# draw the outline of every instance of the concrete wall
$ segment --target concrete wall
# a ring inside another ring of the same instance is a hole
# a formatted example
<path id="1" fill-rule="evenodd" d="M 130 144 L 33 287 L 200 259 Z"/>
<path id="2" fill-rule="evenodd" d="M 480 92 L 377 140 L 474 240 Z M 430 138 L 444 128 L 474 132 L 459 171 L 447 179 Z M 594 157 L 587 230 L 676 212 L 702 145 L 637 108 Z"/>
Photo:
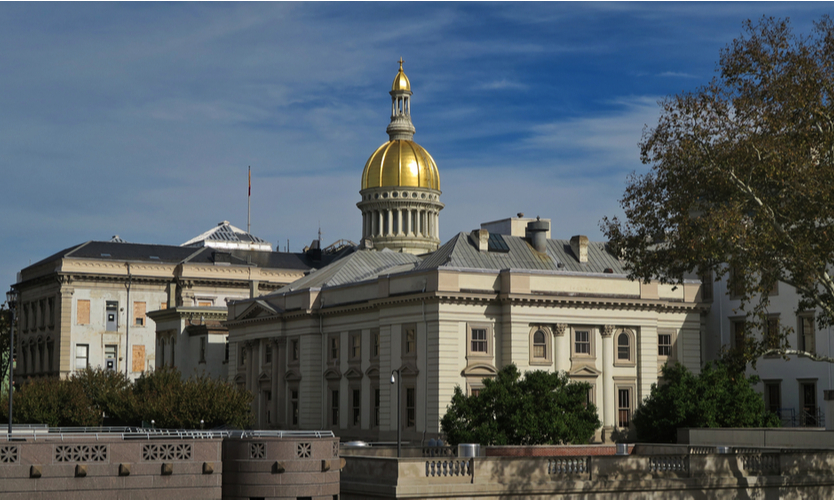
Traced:
<path id="1" fill-rule="evenodd" d="M 834 481 L 834 453 L 783 453 L 728 455 L 583 456 L 443 458 L 402 458 L 346 456 L 346 464 L 342 474 L 342 499 L 393 498 L 476 498 L 483 499 L 513 498 L 538 499 L 565 498 L 577 499 L 714 498 L 829 498 Z"/>

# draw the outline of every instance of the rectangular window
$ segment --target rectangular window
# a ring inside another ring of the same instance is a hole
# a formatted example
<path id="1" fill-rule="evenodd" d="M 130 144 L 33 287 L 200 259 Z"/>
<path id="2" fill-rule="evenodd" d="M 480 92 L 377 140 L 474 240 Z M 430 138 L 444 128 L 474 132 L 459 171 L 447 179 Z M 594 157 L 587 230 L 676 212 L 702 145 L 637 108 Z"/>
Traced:
<path id="1" fill-rule="evenodd" d="M 671 334 L 658 334 L 658 356 L 667 357 L 671 355 L 672 343 L 672 338 Z"/>
<path id="2" fill-rule="evenodd" d="M 330 339 L 330 349 L 329 356 L 331 361 L 339 359 L 340 349 L 340 344 L 339 340 L 340 340 L 338 336 L 332 336 Z"/>
<path id="3" fill-rule="evenodd" d="M 815 319 L 813 315 L 803 315 L 799 317 L 799 329 L 798 338 L 799 350 L 811 353 L 815 353 Z"/>
<path id="4" fill-rule="evenodd" d="M 299 390 L 291 390 L 291 396 L 290 400 L 291 404 L 291 421 L 293 426 L 298 426 L 299 422 Z"/>
<path id="5" fill-rule="evenodd" d="M 767 320 L 767 329 L 765 334 L 766 346 L 771 349 L 775 349 L 779 347 L 779 317 L 769 317 Z"/>
<path id="6" fill-rule="evenodd" d="M 353 332 L 350 337 L 351 343 L 351 360 L 357 360 L 361 359 L 361 332 Z"/>
<path id="7" fill-rule="evenodd" d="M 206 337 L 200 337 L 200 352 L 199 363 L 205 363 L 206 361 L 206 347 L 207 341 Z"/>
<path id="8" fill-rule="evenodd" d="M 81 325 L 90 325 L 90 300 L 80 299 L 76 301 L 76 324 Z"/>
<path id="9" fill-rule="evenodd" d="M 482 388 L 478 387 L 479 388 L 473 388 L 470 388 L 470 396 L 475 397 L 479 396 L 481 392 Z"/>
<path id="10" fill-rule="evenodd" d="M 818 408 L 816 404 L 816 382 L 812 381 L 800 383 L 801 412 L 800 419 L 800 425 L 811 427 L 815 427 L 819 425 L 819 415 Z"/>
<path id="11" fill-rule="evenodd" d="M 623 428 L 628 427 L 630 422 L 630 389 L 618 389 L 618 427 Z"/>
<path id="12" fill-rule="evenodd" d="M 405 427 L 415 427 L 416 419 L 416 392 L 414 388 L 406 388 L 406 418 Z"/>
<path id="13" fill-rule="evenodd" d="M 76 370 L 82 370 L 86 369 L 89 365 L 89 345 L 85 344 L 76 344 L 75 367 Z"/>
<path id="14" fill-rule="evenodd" d="M 54 314 L 55 310 L 54 303 L 55 303 L 54 298 L 49 298 L 47 299 L 48 321 L 48 326 L 54 326 Z"/>
<path id="15" fill-rule="evenodd" d="M 478 329 L 472 329 L 471 334 L 471 351 L 474 353 L 482 353 L 486 354 L 488 352 L 487 331 L 486 329 L 476 328 Z"/>
<path id="16" fill-rule="evenodd" d="M 357 427 L 361 425 L 361 390 L 357 389 L 352 389 L 352 425 Z"/>
<path id="17" fill-rule="evenodd" d="M 272 346 L 270 342 L 266 342 L 263 344 L 264 348 L 264 364 L 270 364 L 272 361 Z"/>
<path id="18" fill-rule="evenodd" d="M 110 370 L 118 370 L 118 344 L 108 344 L 104 346 L 105 369 Z"/>
<path id="19" fill-rule="evenodd" d="M 39 302 L 39 326 L 42 330 L 43 329 L 45 325 L 45 319 L 46 315 L 45 310 L 45 300 L 41 299 Z"/>
<path id="20" fill-rule="evenodd" d="M 732 323 L 733 333 L 733 348 L 740 349 L 744 349 L 745 339 L 745 334 L 746 322 L 742 320 L 743 321 L 735 321 Z"/>
<path id="21" fill-rule="evenodd" d="M 118 331 L 118 301 L 106 301 L 106 331 Z"/>
<path id="22" fill-rule="evenodd" d="M 210 299 L 198 299 L 197 302 L 198 307 L 212 307 L 214 302 Z"/>
<path id="23" fill-rule="evenodd" d="M 575 354 L 587 354 L 589 355 L 591 351 L 590 346 L 590 331 L 586 330 L 576 330 L 575 333 Z"/>
<path id="24" fill-rule="evenodd" d="M 54 355 L 54 342 L 48 342 L 47 345 L 47 357 L 48 369 L 51 373 L 54 369 L 53 361 Z"/>
<path id="25" fill-rule="evenodd" d="M 374 427 L 378 427 L 380 424 L 380 412 L 381 390 L 378 388 L 374 388 L 374 419 L 373 423 Z"/>
<path id="26" fill-rule="evenodd" d="M 702 282 L 702 295 L 701 300 L 704 302 L 713 302 L 713 287 L 714 281 L 712 271 L 706 271 L 699 276 Z"/>
<path id="27" fill-rule="evenodd" d="M 416 355 L 416 326 L 406 326 L 404 330 L 403 355 L 410 356 Z"/>
<path id="28" fill-rule="evenodd" d="M 243 343 L 239 344 L 239 366 L 245 366 L 246 362 L 246 358 L 247 352 Z"/>
<path id="29" fill-rule="evenodd" d="M 380 353 L 380 333 L 378 328 L 376 328 L 371 330 L 372 348 L 372 352 L 371 356 L 374 358 L 378 358 Z"/>
<path id="30" fill-rule="evenodd" d="M 765 382 L 765 402 L 767 410 L 773 413 L 780 414 L 781 404 L 781 382 Z"/>
<path id="31" fill-rule="evenodd" d="M 339 390 L 331 390 L 331 426 L 339 426 Z"/>
<path id="32" fill-rule="evenodd" d="M 228 338 L 228 336 L 225 341 L 225 345 L 224 362 L 228 364 L 230 352 L 230 346 Z"/>
<path id="33" fill-rule="evenodd" d="M 299 339 L 293 339 L 291 342 L 291 360 L 294 361 L 298 361 L 300 356 L 300 354 Z"/>
<path id="34" fill-rule="evenodd" d="M 135 326 L 146 326 L 146 302 L 134 302 L 133 307 L 133 312 L 134 322 L 133 322 Z"/>

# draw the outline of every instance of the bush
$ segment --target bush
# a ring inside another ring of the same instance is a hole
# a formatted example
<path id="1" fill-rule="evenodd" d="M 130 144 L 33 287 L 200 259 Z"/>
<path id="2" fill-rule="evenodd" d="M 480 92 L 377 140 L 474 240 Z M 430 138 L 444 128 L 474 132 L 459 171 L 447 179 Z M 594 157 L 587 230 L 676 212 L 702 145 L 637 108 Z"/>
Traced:
<path id="1" fill-rule="evenodd" d="M 633 418 L 638 438 L 646 442 L 673 443 L 677 441 L 677 428 L 738 427 L 775 427 L 780 425 L 780 420 L 776 415 L 765 411 L 764 399 L 752 387 L 759 379 L 754 376 L 748 377 L 743 373 L 734 372 L 726 364 L 717 362 L 706 365 L 700 375 L 694 375 L 679 363 L 663 367 L 663 385 L 653 384 L 650 395 L 636 411 Z"/>
<path id="2" fill-rule="evenodd" d="M 239 390 L 231 384 L 202 375 L 183 380 L 178 369 L 163 368 L 143 374 L 133 383 L 122 373 L 98 369 L 82 371 L 65 380 L 54 378 L 30 380 L 14 393 L 14 423 L 42 423 L 51 426 L 101 426 L 105 415 L 116 425 L 135 426 L 154 420 L 156 427 L 167 428 L 200 429 L 202 419 L 206 429 L 222 426 L 243 429 L 251 425 L 251 392 Z M 7 419 L 7 407 L 3 404 L 0 412 Z"/>
<path id="3" fill-rule="evenodd" d="M 523 378 L 515 365 L 511 364 L 501 370 L 494 379 L 484 378 L 484 387 L 477 396 L 464 396 L 459 386 L 455 388 L 451 404 L 441 422 L 441 427 L 449 444 L 454 446 L 460 443 L 478 443 L 482 445 L 509 445 L 572 444 L 587 443 L 601 425 L 594 405 L 586 402 L 590 384 L 571 382 L 566 374 L 537 371 L 526 372 Z"/>

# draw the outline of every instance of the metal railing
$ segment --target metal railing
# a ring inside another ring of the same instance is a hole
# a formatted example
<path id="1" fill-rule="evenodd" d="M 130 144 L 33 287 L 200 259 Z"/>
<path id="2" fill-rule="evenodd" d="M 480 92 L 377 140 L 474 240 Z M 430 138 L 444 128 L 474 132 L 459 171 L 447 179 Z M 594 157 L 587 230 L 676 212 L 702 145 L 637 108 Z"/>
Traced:
<path id="1" fill-rule="evenodd" d="M 8 441 L 20 439 L 47 440 L 86 439 L 94 438 L 95 440 L 106 439 L 137 440 L 164 439 L 223 439 L 274 438 L 294 438 L 309 439 L 332 438 L 336 436 L 329 430 L 320 431 L 290 430 L 210 430 L 141 428 L 137 427 L 64 427 L 50 428 L 43 426 L 26 427 L 22 426 L 15 426 L 12 434 L 4 433 L 0 434 L 0 438 L 5 437 Z"/>

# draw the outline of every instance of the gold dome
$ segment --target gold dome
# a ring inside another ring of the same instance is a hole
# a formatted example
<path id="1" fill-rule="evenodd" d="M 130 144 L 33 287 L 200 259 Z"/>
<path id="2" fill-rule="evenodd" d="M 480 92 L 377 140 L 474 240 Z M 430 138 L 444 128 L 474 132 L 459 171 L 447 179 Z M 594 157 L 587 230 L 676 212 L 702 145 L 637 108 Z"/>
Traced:
<path id="1" fill-rule="evenodd" d="M 398 72 L 393 82 L 392 87 L 392 91 L 406 91 L 410 92 L 411 90 L 410 82 L 408 78 L 405 74 L 402 67 L 403 62 L 402 57 L 399 62 L 400 67 Z"/>
<path id="2" fill-rule="evenodd" d="M 370 157 L 366 163 L 362 177 L 362 190 L 371 188 L 384 187 L 416 187 L 440 190 L 439 175 L 436 163 L 428 152 L 418 144 L 409 140 L 392 140 L 381 145 Z"/>

